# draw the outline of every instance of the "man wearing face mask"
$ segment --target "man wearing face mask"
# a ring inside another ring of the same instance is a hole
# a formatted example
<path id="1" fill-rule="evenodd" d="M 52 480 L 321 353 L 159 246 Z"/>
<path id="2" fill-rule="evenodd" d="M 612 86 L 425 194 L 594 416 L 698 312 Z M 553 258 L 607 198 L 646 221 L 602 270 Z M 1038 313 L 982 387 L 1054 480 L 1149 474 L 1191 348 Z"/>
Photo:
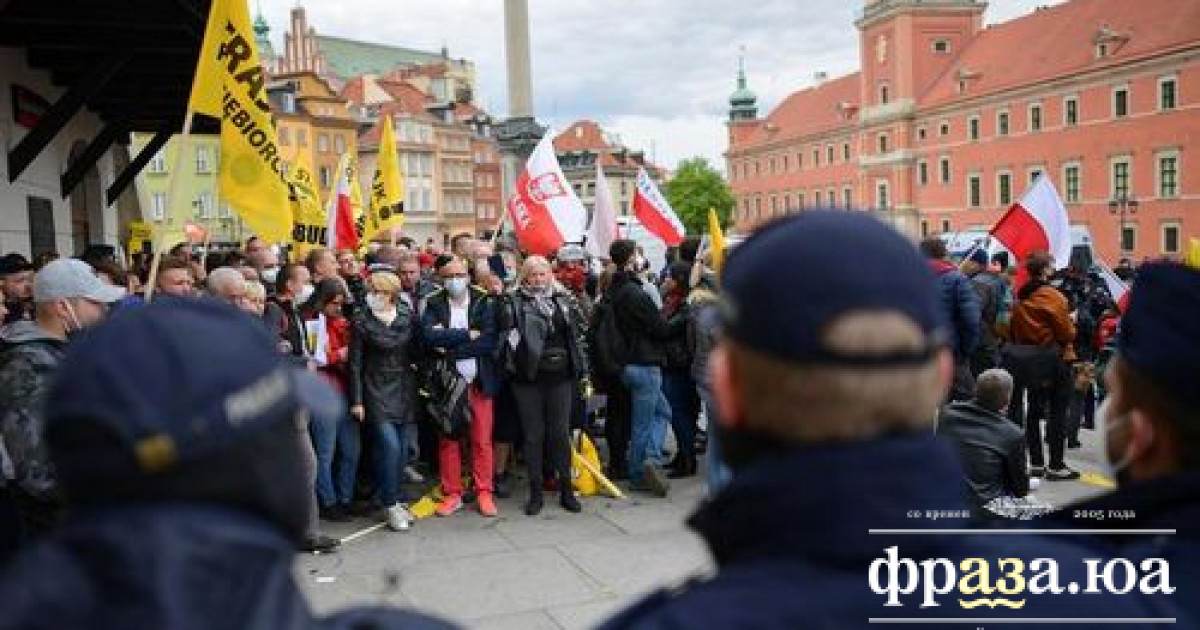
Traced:
<path id="1" fill-rule="evenodd" d="M 494 301 L 484 290 L 469 285 L 466 266 L 460 259 L 450 258 L 437 269 L 444 287 L 426 298 L 424 307 L 419 309 L 423 342 L 427 350 L 443 355 L 454 361 L 455 368 L 470 385 L 468 395 L 472 418 L 469 430 L 472 475 L 480 514 L 492 518 L 498 514 L 493 495 L 493 399 L 499 393 L 500 378 L 494 355 L 498 334 Z M 448 516 L 462 508 L 461 447 L 458 440 L 442 436 L 439 440 L 438 449 L 442 487 L 446 496 L 436 510 L 439 516 Z"/>
<path id="2" fill-rule="evenodd" d="M 305 265 L 292 263 L 282 268 L 276 279 L 274 296 L 270 301 L 278 307 L 282 314 L 282 321 L 279 327 L 281 335 L 281 343 L 286 345 L 284 351 L 299 357 L 306 357 L 311 355 L 312 350 L 309 346 L 303 317 L 300 312 L 302 307 L 310 300 L 315 290 L 310 280 L 310 272 Z"/>
<path id="3" fill-rule="evenodd" d="M 14 470 L 15 492 L 23 535 L 27 539 L 45 533 L 57 523 L 61 511 L 61 500 L 56 475 L 44 442 L 42 408 L 46 393 L 56 373 L 70 337 L 102 320 L 110 304 L 124 298 L 125 290 L 102 283 L 87 263 L 73 259 L 61 259 L 49 263 L 38 272 L 33 281 L 34 320 L 15 323 L 0 331 L 0 344 L 5 348 L 0 357 L 0 430 Z"/>
<path id="4" fill-rule="evenodd" d="M 1200 390 L 1197 386 L 1200 359 L 1200 270 L 1177 264 L 1155 263 L 1141 266 L 1116 341 L 1116 353 L 1104 375 L 1108 396 L 1097 415 L 1096 433 L 1100 443 L 1099 459 L 1116 479 L 1117 490 L 1097 499 L 1065 508 L 1057 515 L 1074 527 L 1146 529 L 1175 529 L 1175 535 L 1151 536 L 1114 535 L 1100 541 L 1116 555 L 1137 562 L 1146 557 L 1166 558 L 1170 563 L 1172 582 L 1178 593 L 1200 594 Z M 1176 598 L 1183 609 L 1178 627 L 1200 627 L 1200 599 Z"/>

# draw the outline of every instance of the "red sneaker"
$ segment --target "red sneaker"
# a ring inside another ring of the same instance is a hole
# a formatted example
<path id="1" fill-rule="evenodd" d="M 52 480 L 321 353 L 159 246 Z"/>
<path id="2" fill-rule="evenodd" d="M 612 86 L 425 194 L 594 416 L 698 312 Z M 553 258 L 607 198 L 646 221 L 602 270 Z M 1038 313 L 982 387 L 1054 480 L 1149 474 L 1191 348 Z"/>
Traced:
<path id="1" fill-rule="evenodd" d="M 494 501 L 493 494 L 490 492 L 480 492 L 477 497 L 478 508 L 481 515 L 488 517 L 495 517 L 498 515 L 498 511 Z"/>
<path id="2" fill-rule="evenodd" d="M 463 505 L 462 499 L 460 495 L 447 495 L 437 507 L 435 512 L 438 516 L 443 517 L 451 515 L 461 509 Z"/>

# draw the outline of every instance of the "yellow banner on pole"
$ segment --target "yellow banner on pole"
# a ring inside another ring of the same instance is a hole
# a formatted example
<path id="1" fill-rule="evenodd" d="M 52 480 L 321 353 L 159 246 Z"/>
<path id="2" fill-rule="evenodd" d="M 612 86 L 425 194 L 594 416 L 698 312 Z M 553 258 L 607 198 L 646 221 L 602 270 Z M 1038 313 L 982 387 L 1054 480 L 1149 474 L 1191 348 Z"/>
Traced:
<path id="1" fill-rule="evenodd" d="M 368 240 L 403 224 L 404 216 L 404 192 L 401 178 L 399 159 L 391 116 L 384 116 L 382 123 L 382 132 L 378 152 L 377 165 L 373 176 L 369 207 L 367 228 L 363 236 Z"/>
<path id="2" fill-rule="evenodd" d="M 714 208 L 710 208 L 708 214 L 708 222 L 712 268 L 719 275 L 722 269 L 725 255 L 725 245 L 723 233 L 718 216 Z"/>
<path id="3" fill-rule="evenodd" d="M 266 80 L 251 28 L 246 0 L 213 0 L 189 100 L 189 109 L 221 120 L 219 183 L 221 196 L 250 226 L 258 236 L 269 242 L 286 242 L 292 230 L 288 181 L 282 171 L 276 131 L 273 125 L 266 90 Z"/>
<path id="4" fill-rule="evenodd" d="M 293 253 L 299 257 L 303 257 L 312 249 L 326 246 L 327 215 L 320 201 L 318 189 L 313 176 L 313 167 L 306 151 L 300 150 L 292 161 L 289 175 L 291 182 L 292 198 L 291 202 L 292 222 L 291 244 Z"/>

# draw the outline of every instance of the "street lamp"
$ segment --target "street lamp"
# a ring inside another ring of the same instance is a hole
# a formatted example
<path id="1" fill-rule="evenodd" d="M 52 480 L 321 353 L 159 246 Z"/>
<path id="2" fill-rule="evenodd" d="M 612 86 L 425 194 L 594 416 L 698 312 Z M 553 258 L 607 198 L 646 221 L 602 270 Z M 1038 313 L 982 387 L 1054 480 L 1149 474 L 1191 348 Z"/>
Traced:
<path id="1" fill-rule="evenodd" d="M 1119 214 L 1119 220 L 1118 251 L 1126 253 L 1124 238 L 1127 214 L 1135 214 L 1139 205 L 1137 200 L 1126 193 L 1121 193 L 1120 195 L 1112 199 L 1107 203 L 1111 214 Z"/>

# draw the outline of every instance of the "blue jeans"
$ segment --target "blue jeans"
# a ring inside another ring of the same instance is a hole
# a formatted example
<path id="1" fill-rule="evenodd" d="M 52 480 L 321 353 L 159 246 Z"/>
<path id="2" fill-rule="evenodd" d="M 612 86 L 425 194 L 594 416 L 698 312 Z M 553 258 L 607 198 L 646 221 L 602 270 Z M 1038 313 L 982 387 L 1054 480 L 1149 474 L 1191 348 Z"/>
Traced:
<path id="1" fill-rule="evenodd" d="M 707 438 L 707 463 L 706 478 L 709 498 L 714 497 L 729 483 L 732 473 L 727 463 L 722 458 L 720 442 L 720 425 L 717 415 L 717 409 L 710 386 L 697 382 L 697 390 L 705 410 Z"/>
<path id="2" fill-rule="evenodd" d="M 662 391 L 662 374 L 659 366 L 637 365 L 626 365 L 621 372 L 622 381 L 630 392 L 631 406 L 631 435 L 628 462 L 630 480 L 636 484 L 642 482 L 644 462 L 649 461 L 656 465 L 661 465 L 663 444 L 671 415 L 670 406 Z"/>
<path id="3" fill-rule="evenodd" d="M 405 431 L 403 424 L 388 422 L 370 422 L 375 444 L 375 481 L 380 501 L 385 508 L 400 502 L 400 475 L 406 464 L 408 454 Z"/>
<path id="4" fill-rule="evenodd" d="M 361 440 L 359 424 L 353 417 L 348 415 L 336 421 L 312 419 L 309 426 L 318 463 L 316 490 L 319 503 L 324 508 L 350 503 L 353 498 L 356 472 L 361 451 Z M 336 470 L 334 466 L 335 451 L 337 456 Z"/>
<path id="5" fill-rule="evenodd" d="M 678 456 L 686 458 L 694 458 L 696 423 L 699 411 L 696 384 L 687 370 L 664 369 L 662 373 L 663 383 L 663 392 L 667 399 L 671 410 L 671 427 L 676 439 Z"/>

